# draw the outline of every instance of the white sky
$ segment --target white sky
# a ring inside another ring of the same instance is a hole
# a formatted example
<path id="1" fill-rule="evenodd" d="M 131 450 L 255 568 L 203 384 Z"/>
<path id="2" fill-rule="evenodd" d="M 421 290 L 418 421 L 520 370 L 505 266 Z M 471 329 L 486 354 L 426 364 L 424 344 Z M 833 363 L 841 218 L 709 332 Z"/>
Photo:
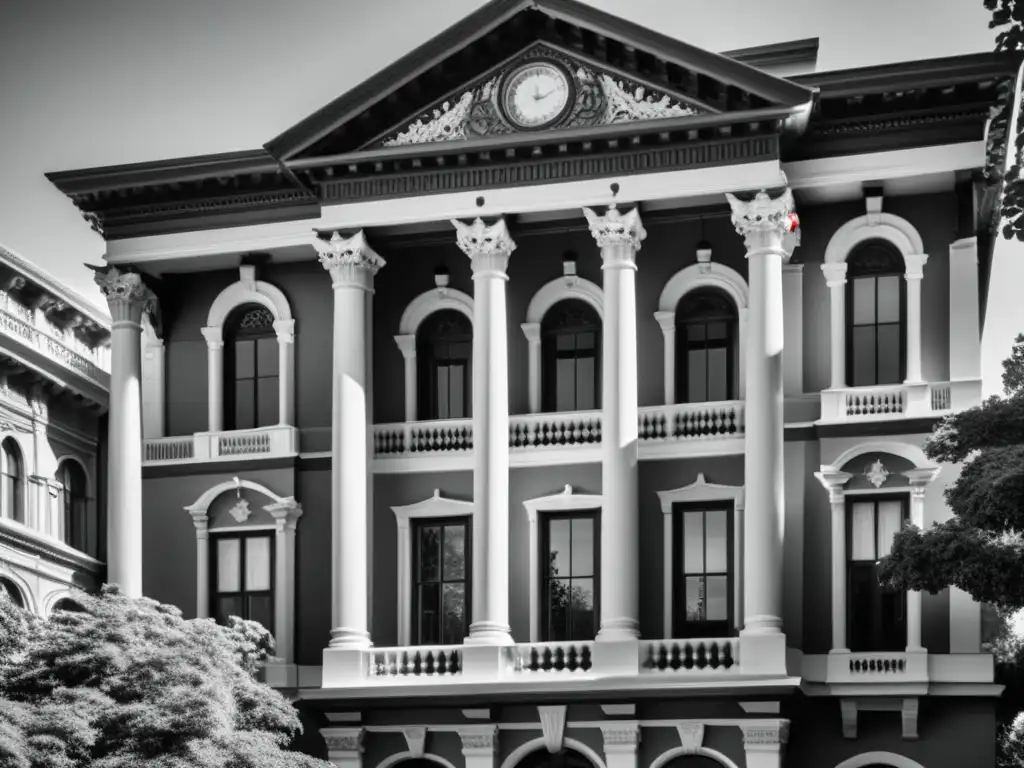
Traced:
<path id="1" fill-rule="evenodd" d="M 71 203 L 42 176 L 45 172 L 256 148 L 479 6 L 482 0 L 89 0 L 0 0 L 0 243 L 42 267 L 98 304 L 102 301 L 83 262 L 100 263 L 105 248 L 102 239 L 90 230 Z M 991 50 L 994 36 L 980 0 L 591 0 L 594 6 L 702 47 L 717 51 L 819 36 L 819 71 Z"/>

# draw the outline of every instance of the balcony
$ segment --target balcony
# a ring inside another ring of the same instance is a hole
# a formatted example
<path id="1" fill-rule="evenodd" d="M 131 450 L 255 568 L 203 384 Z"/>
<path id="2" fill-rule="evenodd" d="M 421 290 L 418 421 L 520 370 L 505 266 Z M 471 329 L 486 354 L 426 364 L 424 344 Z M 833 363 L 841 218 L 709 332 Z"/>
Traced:
<path id="1" fill-rule="evenodd" d="M 258 429 L 200 433 L 184 436 L 144 440 L 143 462 L 147 465 L 160 465 L 207 462 L 213 461 L 275 458 L 298 455 L 298 428 L 284 425 L 277 425 Z"/>
<path id="2" fill-rule="evenodd" d="M 47 325 L 46 329 L 39 328 L 33 321 L 30 314 L 23 316 L 11 311 L 0 309 L 0 332 L 43 357 L 56 363 L 63 368 L 76 374 L 105 391 L 109 385 L 109 369 L 98 364 L 99 358 L 94 350 L 88 348 L 70 333 L 64 333 L 55 326 Z"/>
<path id="3" fill-rule="evenodd" d="M 981 402 L 981 380 L 963 380 L 954 382 L 902 384 L 823 390 L 821 394 L 821 419 L 819 423 L 826 424 L 872 422 L 904 419 L 927 418 L 943 416 L 975 406 Z"/>

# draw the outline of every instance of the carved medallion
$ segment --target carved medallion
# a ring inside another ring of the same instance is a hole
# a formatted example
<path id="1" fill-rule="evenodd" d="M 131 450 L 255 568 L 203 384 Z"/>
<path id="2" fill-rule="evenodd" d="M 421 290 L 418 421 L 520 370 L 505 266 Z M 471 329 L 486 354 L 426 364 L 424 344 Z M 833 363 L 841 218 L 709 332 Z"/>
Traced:
<path id="1" fill-rule="evenodd" d="M 866 468 L 864 474 L 868 481 L 876 488 L 880 488 L 886 481 L 890 473 L 879 458 L 876 458 L 875 462 Z"/>

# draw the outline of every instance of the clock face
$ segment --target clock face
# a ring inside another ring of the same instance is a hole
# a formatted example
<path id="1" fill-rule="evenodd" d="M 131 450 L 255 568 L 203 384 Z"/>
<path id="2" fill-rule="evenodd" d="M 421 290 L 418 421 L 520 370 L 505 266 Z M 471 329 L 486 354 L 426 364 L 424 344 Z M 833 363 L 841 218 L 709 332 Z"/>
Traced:
<path id="1" fill-rule="evenodd" d="M 532 63 L 515 70 L 506 80 L 502 97 L 504 110 L 510 121 L 520 128 L 533 129 L 543 127 L 553 122 L 561 115 L 571 99 L 571 88 L 567 77 L 560 68 L 548 63 Z"/>

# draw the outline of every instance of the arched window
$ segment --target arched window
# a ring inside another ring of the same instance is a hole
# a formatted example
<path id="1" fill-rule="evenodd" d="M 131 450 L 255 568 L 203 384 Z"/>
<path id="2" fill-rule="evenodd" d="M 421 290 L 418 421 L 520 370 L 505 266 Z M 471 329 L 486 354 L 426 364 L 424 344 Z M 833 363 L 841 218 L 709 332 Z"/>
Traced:
<path id="1" fill-rule="evenodd" d="M 737 352 L 738 318 L 735 304 L 726 294 L 711 288 L 702 288 L 686 294 L 676 308 L 676 401 L 683 403 L 716 402 L 734 399 L 737 387 Z"/>
<path id="2" fill-rule="evenodd" d="M 0 578 L 0 598 L 6 596 L 15 605 L 20 608 L 25 608 L 24 600 L 20 590 L 14 582 L 8 579 Z"/>
<path id="3" fill-rule="evenodd" d="M 601 319 L 593 306 L 582 300 L 568 299 L 559 302 L 546 312 L 541 323 L 542 345 L 542 396 L 543 410 L 549 412 L 568 412 L 600 409 L 600 377 Z"/>
<path id="4" fill-rule="evenodd" d="M 81 604 L 70 598 L 65 597 L 58 600 L 54 605 L 52 611 L 64 611 L 80 613 L 85 611 Z"/>
<path id="5" fill-rule="evenodd" d="M 539 749 L 531 753 L 518 763 L 516 768 L 595 768 L 590 760 L 575 750 L 564 748 L 553 755 L 545 749 Z"/>
<path id="6" fill-rule="evenodd" d="M 901 254 L 887 241 L 875 239 L 862 242 L 847 258 L 847 360 L 848 384 L 855 387 L 901 383 L 905 379 L 906 343 L 906 286 L 903 276 L 905 269 Z"/>
<path id="7" fill-rule="evenodd" d="M 64 460 L 58 469 L 57 478 L 62 487 L 60 494 L 60 507 L 63 513 L 64 531 L 64 540 L 69 546 L 94 556 L 96 533 L 90 530 L 89 520 L 86 476 L 80 464 L 72 460 Z"/>
<path id="8" fill-rule="evenodd" d="M 225 371 L 225 430 L 243 430 L 279 424 L 279 392 L 280 380 L 278 339 L 274 327 L 274 315 L 261 305 L 247 304 L 235 310 L 229 318 L 225 328 L 225 341 L 227 349 Z"/>
<path id="9" fill-rule="evenodd" d="M 419 326 L 416 343 L 420 382 L 418 412 L 423 420 L 469 418 L 471 414 L 472 377 L 471 372 L 472 344 L 472 325 L 468 318 L 459 311 L 446 309 L 434 313 Z"/>
<path id="10" fill-rule="evenodd" d="M 668 762 L 665 768 L 722 768 L 722 763 L 712 758 L 702 755 L 686 755 L 675 758 Z"/>
<path id="11" fill-rule="evenodd" d="M 0 488 L 0 507 L 3 517 L 24 523 L 25 516 L 23 490 L 24 478 L 24 469 L 21 451 L 13 438 L 5 438 L 0 446 L 0 476 L 2 476 L 2 488 Z"/>

